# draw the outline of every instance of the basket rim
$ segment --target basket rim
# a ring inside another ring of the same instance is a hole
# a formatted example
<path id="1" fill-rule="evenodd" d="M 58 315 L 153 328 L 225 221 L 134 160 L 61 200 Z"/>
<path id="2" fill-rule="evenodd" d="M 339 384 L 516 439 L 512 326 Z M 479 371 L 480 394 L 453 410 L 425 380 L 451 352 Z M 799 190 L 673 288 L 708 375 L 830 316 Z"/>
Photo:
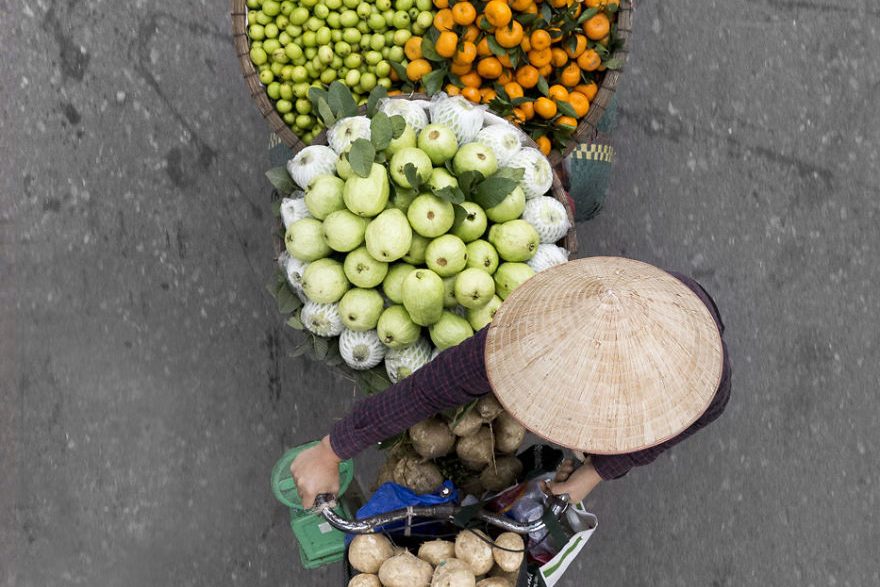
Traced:
<path id="1" fill-rule="evenodd" d="M 617 14 L 617 35 L 621 42 L 610 58 L 621 60 L 620 68 L 606 72 L 599 90 L 587 114 L 580 122 L 572 137 L 562 152 L 553 151 L 549 157 L 551 164 L 556 167 L 579 144 L 592 142 L 597 131 L 598 124 L 610 104 L 627 61 L 632 33 L 633 0 L 621 0 Z M 248 9 L 245 0 L 231 0 L 231 21 L 233 40 L 243 78 L 250 92 L 251 97 L 263 117 L 280 140 L 296 153 L 307 146 L 284 122 L 272 104 L 249 56 L 250 46 L 247 34 L 246 20 Z M 319 138 L 323 138 L 323 132 L 311 142 L 317 144 Z M 425 95 L 415 93 L 403 98 Z"/>

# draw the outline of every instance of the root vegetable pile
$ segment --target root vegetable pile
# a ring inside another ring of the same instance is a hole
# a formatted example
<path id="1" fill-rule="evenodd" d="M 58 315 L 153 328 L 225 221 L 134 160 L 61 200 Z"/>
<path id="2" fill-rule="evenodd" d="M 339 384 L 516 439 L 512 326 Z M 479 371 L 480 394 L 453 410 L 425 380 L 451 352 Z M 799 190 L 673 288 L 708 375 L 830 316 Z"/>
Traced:
<path id="1" fill-rule="evenodd" d="M 391 555 L 391 545 L 387 538 L 379 536 L 379 540 L 364 540 L 365 536 L 356 536 L 349 550 L 349 561 L 354 569 L 360 571 L 348 583 L 348 587 L 514 587 L 524 558 L 524 542 L 521 536 L 508 532 L 499 535 L 493 539 L 479 530 L 462 530 L 453 541 L 437 540 L 424 543 L 419 547 L 417 556 L 404 549 Z M 361 568 L 375 569 L 374 561 L 382 560 L 377 570 L 366 571 Z M 370 562 L 368 567 L 364 565 L 365 560 Z"/>

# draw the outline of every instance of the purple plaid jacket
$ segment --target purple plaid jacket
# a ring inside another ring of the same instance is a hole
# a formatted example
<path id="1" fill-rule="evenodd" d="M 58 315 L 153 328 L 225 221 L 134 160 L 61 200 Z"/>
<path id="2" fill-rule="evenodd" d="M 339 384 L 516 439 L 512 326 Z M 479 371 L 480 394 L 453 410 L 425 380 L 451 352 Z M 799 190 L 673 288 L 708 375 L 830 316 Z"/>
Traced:
<path id="1" fill-rule="evenodd" d="M 442 352 L 437 358 L 408 377 L 379 394 L 360 400 L 349 414 L 335 424 L 330 435 L 330 441 L 335 453 L 342 459 L 350 458 L 371 445 L 395 435 L 416 423 L 438 413 L 467 403 L 492 391 L 485 371 L 484 354 L 487 327 L 457 346 Z M 592 455 L 591 460 L 599 475 L 606 480 L 622 477 L 634 467 L 651 463 L 663 452 L 703 428 L 721 415 L 729 400 L 731 370 L 728 357 L 727 347 L 722 338 L 724 353 L 724 367 L 721 381 L 712 402 L 700 418 L 680 435 L 659 445 L 637 452 L 615 455 Z M 708 307 L 723 336 L 724 326 L 713 300 L 698 283 L 678 273 L 671 273 L 696 293 Z"/>

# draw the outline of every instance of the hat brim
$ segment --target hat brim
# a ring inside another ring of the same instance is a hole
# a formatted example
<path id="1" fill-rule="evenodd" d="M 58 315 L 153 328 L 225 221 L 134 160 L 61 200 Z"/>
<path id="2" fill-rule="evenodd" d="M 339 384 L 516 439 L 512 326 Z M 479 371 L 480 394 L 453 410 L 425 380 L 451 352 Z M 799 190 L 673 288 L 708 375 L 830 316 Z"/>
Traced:
<path id="1" fill-rule="evenodd" d="M 703 301 L 680 280 L 654 266 L 634 260 L 611 257 L 594 257 L 569 262 L 538 273 L 508 296 L 496 314 L 487 334 L 485 357 L 487 376 L 498 400 L 510 414 L 534 434 L 553 443 L 592 454 L 618 454 L 638 451 L 664 442 L 683 432 L 708 408 L 720 382 L 723 369 L 723 348 L 717 324 Z"/>

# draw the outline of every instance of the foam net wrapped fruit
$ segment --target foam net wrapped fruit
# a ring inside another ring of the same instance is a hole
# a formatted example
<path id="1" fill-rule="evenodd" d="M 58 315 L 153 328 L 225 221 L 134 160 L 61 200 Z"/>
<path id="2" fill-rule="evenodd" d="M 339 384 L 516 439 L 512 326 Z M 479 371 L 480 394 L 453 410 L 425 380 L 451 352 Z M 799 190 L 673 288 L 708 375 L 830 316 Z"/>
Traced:
<path id="1" fill-rule="evenodd" d="M 382 88 L 375 89 L 359 112 L 355 96 L 336 81 L 326 90 L 312 87 L 309 100 L 327 126 L 328 146 L 314 144 L 299 151 L 286 165 L 266 173 L 281 195 L 277 203 L 283 237 L 277 280 L 270 286 L 289 325 L 310 334 L 302 349 L 350 374 L 367 391 L 375 391 L 409 376 L 445 350 L 460 343 L 491 322 L 499 305 L 515 289 L 538 271 L 566 261 L 570 252 L 559 245 L 572 226 L 565 206 L 549 194 L 554 175 L 547 160 L 516 127 L 459 96 L 436 95 L 431 101 L 389 98 Z"/>

